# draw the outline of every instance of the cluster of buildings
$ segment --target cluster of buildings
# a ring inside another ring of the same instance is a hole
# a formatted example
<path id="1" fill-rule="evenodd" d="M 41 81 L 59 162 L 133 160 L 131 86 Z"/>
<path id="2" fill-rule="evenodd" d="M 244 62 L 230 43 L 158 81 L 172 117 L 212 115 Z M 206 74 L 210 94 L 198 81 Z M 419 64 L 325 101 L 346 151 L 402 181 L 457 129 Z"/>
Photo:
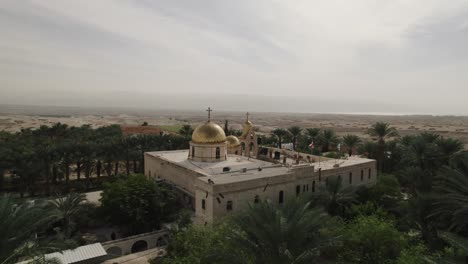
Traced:
<path id="1" fill-rule="evenodd" d="M 208 120 L 196 128 L 193 133 L 189 149 L 184 150 L 149 152 L 145 153 L 145 176 L 165 181 L 176 187 L 182 194 L 187 202 L 195 211 L 195 222 L 199 224 L 207 224 L 236 211 L 248 208 L 249 203 L 255 203 L 267 199 L 278 204 L 284 203 L 288 198 L 307 193 L 317 192 L 329 176 L 341 176 L 344 187 L 351 185 L 372 184 L 376 182 L 376 161 L 355 156 L 337 160 L 318 156 L 275 148 L 261 147 L 253 125 L 248 116 L 243 125 L 242 135 L 238 137 L 232 135 L 226 136 L 225 131 L 210 118 L 212 109 L 208 108 Z"/>

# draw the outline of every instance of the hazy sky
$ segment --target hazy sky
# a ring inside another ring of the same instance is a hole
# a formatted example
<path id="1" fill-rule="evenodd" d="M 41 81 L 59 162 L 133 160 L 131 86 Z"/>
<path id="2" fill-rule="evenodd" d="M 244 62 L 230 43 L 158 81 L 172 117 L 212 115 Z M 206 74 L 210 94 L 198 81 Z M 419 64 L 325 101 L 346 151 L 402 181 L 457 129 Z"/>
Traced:
<path id="1" fill-rule="evenodd" d="M 291 1 L 233 0 L 160 0 L 0 0 L 0 103 L 89 106 L 122 106 L 156 108 L 204 108 L 209 104 L 216 109 L 262 111 L 433 113 L 440 114 L 468 114 L 468 0 L 297 0 Z"/>

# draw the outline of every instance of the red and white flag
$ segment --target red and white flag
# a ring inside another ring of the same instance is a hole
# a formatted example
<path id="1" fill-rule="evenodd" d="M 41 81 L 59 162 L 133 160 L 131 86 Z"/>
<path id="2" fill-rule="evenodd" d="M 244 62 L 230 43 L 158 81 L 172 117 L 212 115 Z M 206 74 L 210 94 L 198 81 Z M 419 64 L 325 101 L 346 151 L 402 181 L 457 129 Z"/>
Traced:
<path id="1" fill-rule="evenodd" d="M 316 148 L 315 147 L 313 141 L 310 145 L 309 143 L 309 148 L 312 149 Z"/>

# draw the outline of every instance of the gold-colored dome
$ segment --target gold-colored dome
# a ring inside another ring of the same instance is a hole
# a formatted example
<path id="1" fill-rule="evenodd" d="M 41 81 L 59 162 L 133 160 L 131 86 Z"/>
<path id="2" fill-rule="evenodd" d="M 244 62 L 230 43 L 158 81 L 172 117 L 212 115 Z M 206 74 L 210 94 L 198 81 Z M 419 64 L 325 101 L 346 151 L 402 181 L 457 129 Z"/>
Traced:
<path id="1" fill-rule="evenodd" d="M 228 144 L 228 148 L 237 148 L 241 144 L 239 140 L 236 136 L 231 135 L 226 137 L 226 140 Z"/>
<path id="2" fill-rule="evenodd" d="M 203 144 L 218 143 L 222 143 L 226 141 L 226 136 L 224 130 L 218 125 L 213 122 L 209 121 L 204 124 L 197 127 L 194 131 L 192 135 L 192 141 L 195 143 Z"/>

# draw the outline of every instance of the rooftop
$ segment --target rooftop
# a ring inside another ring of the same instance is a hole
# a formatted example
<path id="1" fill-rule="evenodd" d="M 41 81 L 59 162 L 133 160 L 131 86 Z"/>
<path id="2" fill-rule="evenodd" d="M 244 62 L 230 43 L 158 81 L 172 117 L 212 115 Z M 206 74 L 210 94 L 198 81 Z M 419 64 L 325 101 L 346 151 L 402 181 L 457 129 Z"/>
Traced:
<path id="1" fill-rule="evenodd" d="M 362 164 L 373 162 L 375 161 L 375 160 L 364 158 L 362 158 L 358 156 L 352 156 L 345 159 L 333 159 L 314 163 L 316 171 L 320 168 L 324 170 L 336 169 L 335 164 L 338 164 L 340 168 Z"/>
<path id="2" fill-rule="evenodd" d="M 322 161 L 313 163 L 308 163 L 302 162 L 298 165 L 294 165 L 294 159 L 287 158 L 287 166 L 266 161 L 235 155 L 228 155 L 227 160 L 218 162 L 197 162 L 188 160 L 189 150 L 177 150 L 175 151 L 168 151 L 148 152 L 146 154 L 166 160 L 169 162 L 199 173 L 206 176 L 198 179 L 207 182 L 211 180 L 216 184 L 226 184 L 239 182 L 285 175 L 289 173 L 291 167 L 301 167 L 314 166 L 316 172 L 320 168 L 323 170 L 331 170 L 372 162 L 375 160 L 361 158 L 357 156 L 353 156 L 346 159 L 327 159 Z M 229 167 L 229 171 L 224 172 L 223 169 Z M 339 167 L 334 167 L 337 163 Z"/>
<path id="3" fill-rule="evenodd" d="M 205 175 L 207 176 L 205 177 L 198 178 L 206 182 L 211 179 L 218 184 L 228 183 L 255 179 L 258 178 L 280 176 L 288 173 L 289 169 L 281 165 L 246 157 L 234 155 L 228 155 L 227 160 L 218 162 L 196 162 L 187 159 L 188 155 L 188 150 L 178 150 L 174 151 L 170 151 L 148 152 L 147 154 L 152 156 L 159 157 L 170 162 Z M 229 172 L 223 172 L 223 168 L 229 168 Z"/>

